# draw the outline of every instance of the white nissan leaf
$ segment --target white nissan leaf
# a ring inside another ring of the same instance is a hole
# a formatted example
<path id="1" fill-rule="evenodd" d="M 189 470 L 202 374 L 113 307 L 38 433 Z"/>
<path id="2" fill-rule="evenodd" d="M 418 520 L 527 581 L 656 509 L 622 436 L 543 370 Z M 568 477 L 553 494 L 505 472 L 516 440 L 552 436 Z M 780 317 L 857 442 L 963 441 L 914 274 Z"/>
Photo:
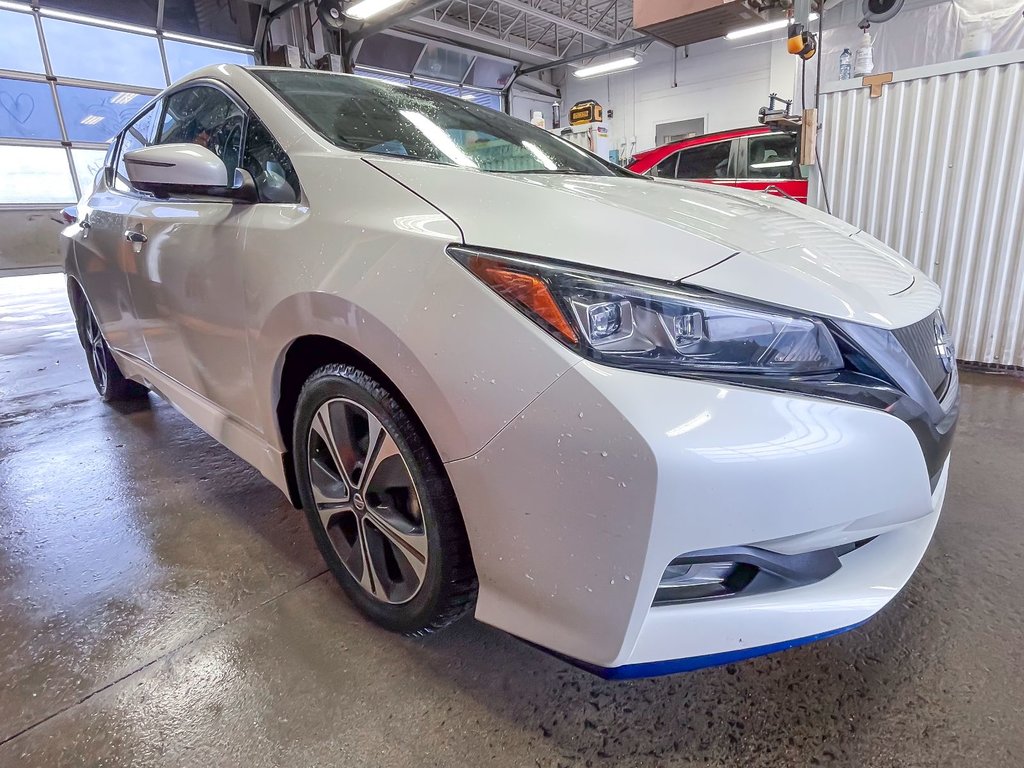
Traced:
<path id="1" fill-rule="evenodd" d="M 375 623 L 407 635 L 431 632 L 468 613 L 607 678 L 661 674 L 750 657 L 841 632 L 869 619 L 900 591 L 923 556 L 940 515 L 959 400 L 958 377 L 936 285 L 887 247 L 853 227 L 807 207 L 767 195 L 640 178 L 528 124 L 465 101 L 413 88 L 331 73 L 225 65 L 201 70 L 158 95 L 122 132 L 63 233 L 69 293 L 96 386 L 106 401 L 159 394 L 273 482 L 306 514 L 320 552 L 352 602 Z"/>

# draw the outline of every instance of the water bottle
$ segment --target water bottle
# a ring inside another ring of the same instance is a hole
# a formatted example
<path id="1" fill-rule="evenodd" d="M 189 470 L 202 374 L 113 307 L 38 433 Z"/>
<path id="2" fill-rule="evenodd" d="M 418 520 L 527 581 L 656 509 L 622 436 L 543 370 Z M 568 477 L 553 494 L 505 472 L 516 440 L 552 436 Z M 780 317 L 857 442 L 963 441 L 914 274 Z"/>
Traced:
<path id="1" fill-rule="evenodd" d="M 852 56 L 851 52 L 849 48 L 844 48 L 839 58 L 839 80 L 847 80 L 851 79 L 852 73 L 852 66 L 851 62 Z"/>

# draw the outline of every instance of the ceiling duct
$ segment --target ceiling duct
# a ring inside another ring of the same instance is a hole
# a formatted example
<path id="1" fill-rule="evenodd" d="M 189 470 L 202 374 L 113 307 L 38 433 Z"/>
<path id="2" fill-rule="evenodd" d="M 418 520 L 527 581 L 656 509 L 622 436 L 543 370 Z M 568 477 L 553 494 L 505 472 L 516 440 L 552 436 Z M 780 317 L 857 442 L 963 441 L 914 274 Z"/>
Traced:
<path id="1" fill-rule="evenodd" d="M 730 31 L 762 22 L 766 19 L 746 0 L 732 0 L 724 3 L 720 0 L 634 0 L 634 28 L 675 46 L 681 46 L 721 37 Z"/>

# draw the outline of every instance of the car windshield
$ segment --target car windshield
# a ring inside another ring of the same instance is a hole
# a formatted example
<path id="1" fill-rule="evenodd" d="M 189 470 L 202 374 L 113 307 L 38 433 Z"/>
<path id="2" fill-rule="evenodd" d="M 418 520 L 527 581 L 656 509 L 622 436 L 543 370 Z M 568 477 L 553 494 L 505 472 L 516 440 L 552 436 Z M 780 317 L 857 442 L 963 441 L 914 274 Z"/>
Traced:
<path id="1" fill-rule="evenodd" d="M 386 83 L 369 78 L 317 72 L 258 69 L 252 71 L 322 135 L 337 145 L 352 150 L 505 173 L 564 173 L 586 175 L 632 175 L 535 126 L 468 101 L 417 88 Z"/>

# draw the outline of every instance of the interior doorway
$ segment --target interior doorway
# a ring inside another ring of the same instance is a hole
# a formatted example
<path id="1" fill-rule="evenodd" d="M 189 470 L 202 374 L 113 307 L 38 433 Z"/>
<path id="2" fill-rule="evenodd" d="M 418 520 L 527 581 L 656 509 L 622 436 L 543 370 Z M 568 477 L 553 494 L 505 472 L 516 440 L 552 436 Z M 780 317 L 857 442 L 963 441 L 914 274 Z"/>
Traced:
<path id="1" fill-rule="evenodd" d="M 661 146 L 695 136 L 702 135 L 705 131 L 705 120 L 702 116 L 685 120 L 656 124 L 656 145 Z"/>

